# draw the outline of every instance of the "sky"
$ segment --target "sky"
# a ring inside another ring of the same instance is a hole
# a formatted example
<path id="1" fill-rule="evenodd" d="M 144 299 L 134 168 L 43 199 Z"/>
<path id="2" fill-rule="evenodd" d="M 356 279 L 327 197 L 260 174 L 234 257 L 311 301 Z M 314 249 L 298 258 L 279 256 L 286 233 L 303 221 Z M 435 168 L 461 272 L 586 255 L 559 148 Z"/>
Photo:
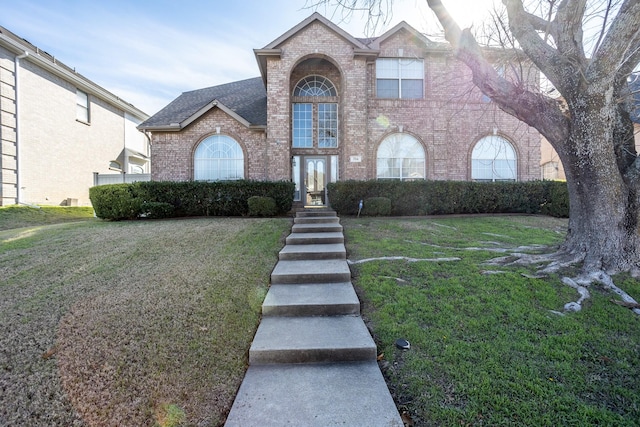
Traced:
<path id="1" fill-rule="evenodd" d="M 391 16 L 372 33 L 363 14 L 356 12 L 349 17 L 333 7 L 309 8 L 310 0 L 0 0 L 0 25 L 20 36 L 94 82 L 150 115 L 156 113 L 183 92 L 260 76 L 253 50 L 262 48 L 317 11 L 355 37 L 379 36 L 403 20 L 426 35 L 437 35 L 441 28 L 424 0 L 395 0 Z M 494 0 L 443 0 L 462 27 L 479 25 L 482 18 L 486 17 Z"/>

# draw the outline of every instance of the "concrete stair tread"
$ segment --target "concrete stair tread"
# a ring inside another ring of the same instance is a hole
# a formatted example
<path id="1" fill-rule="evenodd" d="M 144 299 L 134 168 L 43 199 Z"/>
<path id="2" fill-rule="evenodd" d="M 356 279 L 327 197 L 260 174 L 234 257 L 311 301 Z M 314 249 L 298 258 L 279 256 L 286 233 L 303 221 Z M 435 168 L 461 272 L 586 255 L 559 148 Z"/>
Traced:
<path id="1" fill-rule="evenodd" d="M 376 361 L 330 364 L 284 365 L 266 365 L 249 367 L 224 427 L 279 427 L 284 425 L 314 427 L 341 426 L 365 427 L 374 426 L 402 427 L 404 426 Z"/>
<path id="2" fill-rule="evenodd" d="M 344 236 L 342 232 L 324 232 L 308 233 L 292 232 L 286 239 L 286 245 L 299 244 L 315 244 L 338 243 L 344 243 Z"/>
<path id="3" fill-rule="evenodd" d="M 283 363 L 305 363 L 376 360 L 376 346 L 361 317 L 357 316 L 274 317 L 263 317 L 257 331 L 249 351 L 249 365 L 258 364 Z"/>
<path id="4" fill-rule="evenodd" d="M 339 218 L 336 216 L 315 216 L 311 217 L 294 217 L 294 224 L 302 224 L 323 223 L 339 223 Z"/>
<path id="5" fill-rule="evenodd" d="M 296 213 L 296 217 L 315 217 L 320 216 L 337 217 L 337 213 L 335 211 L 328 209 L 316 209 L 318 210 L 310 209 L 312 210 L 307 210 L 299 211 Z"/>
<path id="6" fill-rule="evenodd" d="M 342 259 L 346 259 L 346 249 L 343 243 L 327 243 L 325 244 L 319 243 L 317 244 L 287 245 L 279 252 L 279 260 L 293 260 L 316 259 L 328 259 L 333 258 Z"/>
<path id="7" fill-rule="evenodd" d="M 347 263 L 345 259 L 330 259 L 326 260 L 309 260 L 279 261 L 276 265 L 271 274 L 271 284 L 296 283 L 317 283 L 330 282 L 332 283 L 350 281 L 351 274 Z"/>
<path id="8" fill-rule="evenodd" d="M 351 283 L 345 282 L 344 283 L 298 284 L 271 285 L 262 306 L 263 316 L 303 316 L 336 315 L 359 315 L 360 305 L 359 300 Z"/>
<path id="9" fill-rule="evenodd" d="M 326 232 L 342 232 L 343 228 L 341 224 L 337 222 L 333 223 L 297 223 L 292 226 L 292 233 L 303 233 Z"/>

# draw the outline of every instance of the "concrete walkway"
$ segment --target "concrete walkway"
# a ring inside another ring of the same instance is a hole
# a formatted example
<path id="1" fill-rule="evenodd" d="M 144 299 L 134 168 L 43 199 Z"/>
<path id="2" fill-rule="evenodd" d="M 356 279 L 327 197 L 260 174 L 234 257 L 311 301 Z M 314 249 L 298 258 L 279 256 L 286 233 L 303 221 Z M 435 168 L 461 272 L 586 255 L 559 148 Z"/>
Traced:
<path id="1" fill-rule="evenodd" d="M 386 426 L 403 427 L 402 422 L 376 361 L 377 348 L 360 315 L 360 304 L 350 280 L 350 272 L 346 259 L 343 231 L 335 212 L 326 210 L 298 211 L 293 227 L 271 276 L 271 286 L 262 307 L 263 317 L 249 351 L 249 367 L 226 422 L 225 427 L 278 426 Z"/>

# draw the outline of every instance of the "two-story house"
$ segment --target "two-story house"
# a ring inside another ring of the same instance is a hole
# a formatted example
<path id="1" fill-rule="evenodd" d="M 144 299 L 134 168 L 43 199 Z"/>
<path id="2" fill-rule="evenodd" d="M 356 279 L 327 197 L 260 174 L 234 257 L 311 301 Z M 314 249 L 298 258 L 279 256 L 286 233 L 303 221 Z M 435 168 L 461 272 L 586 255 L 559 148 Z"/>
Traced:
<path id="1" fill-rule="evenodd" d="M 136 128 L 148 115 L 88 79 L 42 50 L 0 26 L 0 207 L 21 203 L 39 205 L 90 205 L 89 188 L 95 184 L 96 174 L 112 174 L 116 182 L 123 182 L 128 173 L 140 177 L 150 173 L 149 139 Z"/>
<path id="2" fill-rule="evenodd" d="M 538 132 L 500 110 L 472 86 L 470 71 L 454 55 L 446 44 L 433 42 L 404 22 L 376 38 L 356 39 L 317 12 L 256 52 L 260 77 L 184 93 L 138 127 L 152 133 L 152 180 L 226 180 L 230 179 L 291 180 L 296 183 L 295 201 L 300 205 L 326 205 L 325 184 L 338 180 L 388 179 L 411 180 L 531 180 L 540 178 L 540 136 Z M 500 72 L 508 73 L 515 69 L 497 61 Z M 533 70 L 525 83 L 537 84 L 537 73 Z"/>

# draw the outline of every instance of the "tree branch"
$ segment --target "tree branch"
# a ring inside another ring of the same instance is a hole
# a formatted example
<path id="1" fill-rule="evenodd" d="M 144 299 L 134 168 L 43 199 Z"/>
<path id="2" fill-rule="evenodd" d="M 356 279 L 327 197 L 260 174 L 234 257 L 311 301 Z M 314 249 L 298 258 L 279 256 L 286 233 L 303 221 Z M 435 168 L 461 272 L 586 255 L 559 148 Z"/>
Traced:
<path id="1" fill-rule="evenodd" d="M 602 78 L 616 73 L 621 69 L 631 60 L 639 57 L 636 53 L 640 48 L 640 27 L 637 22 L 640 22 L 640 2 L 637 0 L 625 0 L 613 21 L 602 43 L 594 54 L 588 69 L 590 78 Z M 625 39 L 631 41 L 631 43 L 624 43 Z M 633 69 L 634 64 L 629 64 Z"/>
<path id="2" fill-rule="evenodd" d="M 511 31 L 526 54 L 562 94 L 567 93 L 577 86 L 577 80 L 580 74 L 575 64 L 569 62 L 539 36 L 536 29 L 529 18 L 529 14 L 525 11 L 521 0 L 502 0 L 506 6 L 509 19 L 509 26 Z M 571 72 L 566 72 L 569 67 Z"/>
<path id="3" fill-rule="evenodd" d="M 559 6 L 554 21 L 559 28 L 558 36 L 556 40 L 558 50 L 562 55 L 573 58 L 583 65 L 586 61 L 583 43 L 582 19 L 586 10 L 586 0 L 563 0 Z"/>
<path id="4" fill-rule="evenodd" d="M 445 37 L 453 46 L 455 55 L 471 69 L 474 83 L 481 91 L 495 102 L 504 111 L 516 117 L 531 126 L 536 128 L 556 147 L 567 139 L 569 126 L 567 117 L 563 114 L 557 102 L 541 94 L 531 92 L 515 85 L 504 78 L 500 77 L 492 65 L 484 56 L 480 47 L 469 29 L 461 30 L 440 0 L 427 0 L 429 6 L 434 12 L 445 29 Z"/>

